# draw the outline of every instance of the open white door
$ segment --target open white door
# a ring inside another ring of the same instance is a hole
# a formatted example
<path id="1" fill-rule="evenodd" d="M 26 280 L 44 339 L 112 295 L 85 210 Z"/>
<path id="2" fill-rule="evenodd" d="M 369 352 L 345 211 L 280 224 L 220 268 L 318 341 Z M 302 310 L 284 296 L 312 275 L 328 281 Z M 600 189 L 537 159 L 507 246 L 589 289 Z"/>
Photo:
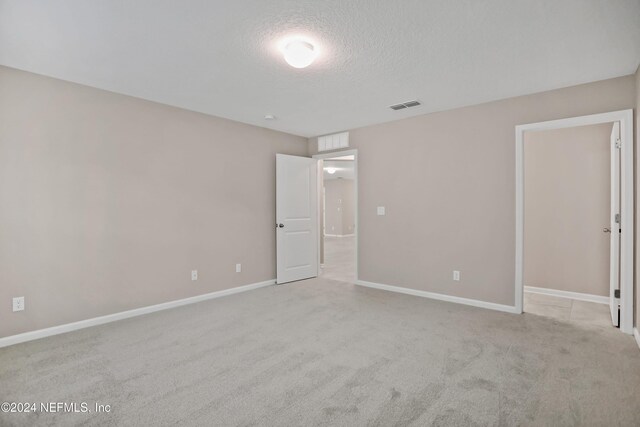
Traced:
<path id="1" fill-rule="evenodd" d="M 609 229 L 610 233 L 610 309 L 612 321 L 615 326 L 619 326 L 619 305 L 620 301 L 618 292 L 620 279 L 620 234 L 621 230 L 620 219 L 620 122 L 614 122 L 611 137 L 610 149 L 611 151 L 611 204 L 610 225 Z"/>
<path id="2" fill-rule="evenodd" d="M 317 160 L 311 158 L 276 154 L 276 222 L 277 244 L 277 283 L 280 284 L 318 276 L 318 192 Z"/>

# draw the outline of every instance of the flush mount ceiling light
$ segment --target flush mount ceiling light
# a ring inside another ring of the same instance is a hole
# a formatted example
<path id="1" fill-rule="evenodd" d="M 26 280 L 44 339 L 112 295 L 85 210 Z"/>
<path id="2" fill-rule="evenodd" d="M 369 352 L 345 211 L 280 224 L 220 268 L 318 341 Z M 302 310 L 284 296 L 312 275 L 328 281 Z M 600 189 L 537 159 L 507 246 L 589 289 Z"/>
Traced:
<path id="1" fill-rule="evenodd" d="M 288 64 L 295 68 L 304 68 L 310 65 L 315 60 L 317 53 L 312 44 L 306 41 L 299 39 L 295 39 L 286 43 L 283 49 L 284 58 Z"/>
<path id="2" fill-rule="evenodd" d="M 336 168 L 329 167 L 325 169 L 329 174 L 334 174 L 336 172 Z"/>

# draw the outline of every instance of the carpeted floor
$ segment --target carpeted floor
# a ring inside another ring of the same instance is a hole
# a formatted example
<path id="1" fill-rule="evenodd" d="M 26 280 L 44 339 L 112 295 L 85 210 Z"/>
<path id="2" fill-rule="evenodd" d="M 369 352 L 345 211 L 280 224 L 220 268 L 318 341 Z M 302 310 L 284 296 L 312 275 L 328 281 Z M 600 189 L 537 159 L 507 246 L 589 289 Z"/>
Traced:
<path id="1" fill-rule="evenodd" d="M 270 287 L 0 349 L 0 400 L 27 402 L 86 402 L 112 405 L 109 413 L 56 413 L 14 414 L 0 413 L 0 425 L 260 425 L 289 426 L 332 425 L 542 425 L 640 425 L 640 352 L 633 338 L 611 328 L 587 327 L 527 314 L 519 316 L 350 285 L 323 279 Z"/>

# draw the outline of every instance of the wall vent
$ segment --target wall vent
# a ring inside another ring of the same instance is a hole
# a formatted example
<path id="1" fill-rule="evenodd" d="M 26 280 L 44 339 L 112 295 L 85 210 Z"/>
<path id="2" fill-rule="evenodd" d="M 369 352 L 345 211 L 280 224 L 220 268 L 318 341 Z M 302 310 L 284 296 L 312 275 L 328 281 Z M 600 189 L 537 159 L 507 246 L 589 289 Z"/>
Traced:
<path id="1" fill-rule="evenodd" d="M 399 110 L 403 109 L 418 106 L 422 104 L 420 102 L 416 100 L 411 100 L 413 101 L 409 101 L 397 104 L 392 105 L 388 108 L 390 108 L 394 110 Z"/>
<path id="2" fill-rule="evenodd" d="M 350 147 L 349 146 L 349 133 L 347 132 L 340 133 L 318 137 L 318 152 Z"/>

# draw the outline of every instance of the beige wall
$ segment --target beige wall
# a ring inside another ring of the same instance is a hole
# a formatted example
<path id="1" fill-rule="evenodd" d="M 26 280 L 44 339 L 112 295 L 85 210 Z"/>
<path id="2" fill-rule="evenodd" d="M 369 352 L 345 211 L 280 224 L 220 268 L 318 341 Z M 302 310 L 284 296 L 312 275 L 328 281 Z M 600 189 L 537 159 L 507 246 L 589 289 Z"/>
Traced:
<path id="1" fill-rule="evenodd" d="M 609 296 L 609 246 L 610 234 L 603 233 L 603 228 L 610 225 L 610 144 L 611 123 L 546 131 L 526 132 L 524 140 L 525 182 L 524 285 L 604 296 Z"/>
<path id="2" fill-rule="evenodd" d="M 0 69 L 0 337 L 275 278 L 275 153 L 306 155 L 306 139 L 2 67 Z M 26 311 L 11 313 L 11 297 L 26 296 Z M 190 270 L 199 270 L 199 281 L 190 281 Z M 242 263 L 242 273 L 235 274 L 235 263 Z"/>
<path id="3" fill-rule="evenodd" d="M 355 233 L 355 180 L 344 180 L 343 187 L 344 188 L 343 195 L 344 195 L 343 200 L 343 235 L 351 235 Z"/>
<path id="4" fill-rule="evenodd" d="M 5 68 L 0 66 L 0 302 L 0 337 L 269 279 L 275 277 L 274 154 L 278 152 L 297 155 L 316 154 L 315 138 L 307 146 L 297 137 Z M 360 279 L 511 305 L 514 301 L 514 125 L 630 108 L 640 106 L 635 75 L 418 117 L 352 130 L 351 146 L 359 149 L 360 201 Z M 26 296 L 26 311 L 12 314 L 9 302 L 13 296 Z M 462 270 L 462 282 L 451 282 L 452 269 Z M 199 269 L 200 280 L 191 283 L 189 270 Z M 387 216 L 376 216 L 375 206 L 387 206 Z M 235 262 L 243 262 L 243 273 L 234 273 Z M 393 158 L 393 169 L 386 167 Z"/>
<path id="5" fill-rule="evenodd" d="M 353 234 L 355 223 L 354 200 L 354 181 L 346 179 L 331 179 L 329 180 L 324 180 L 325 196 L 325 234 L 336 235 L 346 235 Z"/>
<path id="6" fill-rule="evenodd" d="M 351 130 L 350 146 L 358 149 L 359 199 L 359 274 L 361 280 L 376 282 L 509 305 L 514 305 L 515 244 L 515 125 L 631 108 L 636 104 L 634 75 L 619 78 L 442 112 Z M 309 142 L 309 153 L 316 154 L 318 142 L 313 137 Z M 462 271 L 461 282 L 452 281 L 453 269 Z M 376 206 L 386 206 L 386 216 L 376 216 Z"/>

